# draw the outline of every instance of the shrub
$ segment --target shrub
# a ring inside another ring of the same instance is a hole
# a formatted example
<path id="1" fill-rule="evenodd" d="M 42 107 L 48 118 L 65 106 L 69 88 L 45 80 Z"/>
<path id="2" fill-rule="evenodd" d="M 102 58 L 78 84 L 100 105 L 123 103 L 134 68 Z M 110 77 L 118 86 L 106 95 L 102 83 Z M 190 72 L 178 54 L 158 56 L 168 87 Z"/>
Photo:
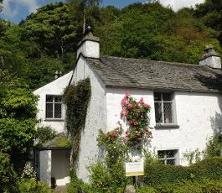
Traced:
<path id="1" fill-rule="evenodd" d="M 31 163 L 32 162 L 28 162 L 26 163 L 21 176 L 23 178 L 36 178 L 36 172 L 33 167 Z"/>
<path id="2" fill-rule="evenodd" d="M 16 188 L 15 179 L 15 173 L 12 168 L 10 164 L 9 156 L 0 152 L 0 191 L 1 193 L 10 192 L 14 192 Z"/>
<path id="3" fill-rule="evenodd" d="M 188 182 L 176 184 L 172 186 L 173 189 L 173 193 L 202 193 L 202 191 L 201 184 L 197 182 L 187 181 Z"/>
<path id="4" fill-rule="evenodd" d="M 142 187 L 138 189 L 137 192 L 140 193 L 158 193 L 158 192 L 155 188 L 151 187 Z"/>
<path id="5" fill-rule="evenodd" d="M 138 193 L 222 193 L 222 182 L 220 181 L 205 180 L 201 181 L 188 181 L 177 183 L 168 183 L 154 186 L 154 187 L 145 186 L 138 189 Z"/>
<path id="6" fill-rule="evenodd" d="M 206 157 L 212 157 L 219 156 L 221 155 L 222 145 L 222 135 L 220 134 L 215 135 L 209 142 L 208 141 L 206 152 Z"/>
<path id="7" fill-rule="evenodd" d="M 144 180 L 145 184 L 153 186 L 154 185 L 170 183 L 177 183 L 191 180 L 195 180 L 200 181 L 204 179 L 213 179 L 217 180 L 222 179 L 222 158 L 217 157 L 219 158 L 216 158 L 206 159 L 188 167 L 169 165 L 164 165 L 158 162 L 150 163 L 150 160 L 146 161 L 145 164 L 145 173 Z"/>
<path id="8" fill-rule="evenodd" d="M 83 181 L 78 179 L 74 171 L 73 173 L 72 171 L 71 176 L 71 181 L 67 188 L 67 193 L 77 193 L 81 192 L 88 193 L 93 193 L 93 191 L 92 187 L 88 184 L 84 183 Z"/>
<path id="9" fill-rule="evenodd" d="M 205 181 L 202 185 L 202 192 L 205 193 L 222 193 L 222 182 L 221 180 L 217 181 L 213 180 L 215 181 L 207 181 L 207 182 Z"/>
<path id="10" fill-rule="evenodd" d="M 107 133 L 100 132 L 98 139 L 98 144 L 101 149 L 104 150 L 105 155 L 103 160 L 96 163 L 92 165 L 89 169 L 90 173 L 90 177 L 92 185 L 95 188 L 96 192 L 103 193 L 111 193 L 121 191 L 125 186 L 128 180 L 125 175 L 124 162 L 127 158 L 127 153 L 128 149 L 127 147 L 123 142 L 121 125 L 117 128 Z"/>
<path id="11" fill-rule="evenodd" d="M 36 135 L 36 139 L 38 143 L 37 146 L 41 146 L 40 147 L 45 143 L 55 138 L 56 137 L 56 133 L 55 130 L 51 129 L 53 128 L 47 127 L 38 127 L 37 130 Z"/>
<path id="12" fill-rule="evenodd" d="M 194 179 L 198 180 L 207 179 L 213 179 L 217 180 L 222 179 L 222 158 L 218 157 L 214 157 L 216 158 L 211 158 L 203 160 L 189 167 L 192 173 Z"/>
<path id="13" fill-rule="evenodd" d="M 180 166 L 169 165 L 165 165 L 160 163 L 146 164 L 145 162 L 145 169 L 144 183 L 148 185 L 155 185 L 169 183 L 177 183 L 182 181 L 189 180 L 192 178 L 191 173 L 188 168 Z"/>
<path id="14" fill-rule="evenodd" d="M 20 181 L 19 181 L 18 185 L 19 189 L 19 193 L 52 193 L 51 189 L 48 186 L 48 185 L 42 182 L 35 181 L 37 180 L 33 178 L 29 179 L 23 179 Z"/>
<path id="15" fill-rule="evenodd" d="M 126 145 L 123 142 L 122 134 L 123 128 L 122 130 L 121 124 L 119 127 L 107 133 L 103 133 L 100 129 L 100 132 L 97 141 L 98 141 L 98 145 L 101 149 L 105 151 L 106 155 L 104 160 L 107 167 L 110 167 L 120 160 L 122 160 L 126 158 L 128 149 Z"/>
<path id="16" fill-rule="evenodd" d="M 90 177 L 93 188 L 99 193 L 108 193 L 117 192 L 119 188 L 120 189 L 124 188 L 127 183 L 127 179 L 125 176 L 125 172 L 123 166 L 123 162 L 120 160 L 110 167 L 106 167 L 108 166 L 103 162 L 99 162 L 95 164 L 90 167 Z"/>

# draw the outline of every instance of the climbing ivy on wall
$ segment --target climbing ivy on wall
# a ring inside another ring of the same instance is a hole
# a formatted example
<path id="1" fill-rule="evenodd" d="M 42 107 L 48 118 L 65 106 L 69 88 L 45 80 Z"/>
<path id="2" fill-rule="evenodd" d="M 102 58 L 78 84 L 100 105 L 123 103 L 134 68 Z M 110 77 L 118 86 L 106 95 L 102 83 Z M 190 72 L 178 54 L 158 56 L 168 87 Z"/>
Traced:
<path id="1" fill-rule="evenodd" d="M 88 78 L 81 81 L 76 85 L 71 85 L 66 88 L 64 92 L 64 103 L 65 103 L 67 107 L 66 112 L 66 127 L 68 134 L 72 141 L 72 148 L 70 158 L 70 167 L 74 169 L 77 163 L 77 161 L 79 153 L 81 134 L 82 130 L 84 129 L 87 112 L 88 104 L 90 99 L 91 93 L 90 81 L 89 78 Z"/>

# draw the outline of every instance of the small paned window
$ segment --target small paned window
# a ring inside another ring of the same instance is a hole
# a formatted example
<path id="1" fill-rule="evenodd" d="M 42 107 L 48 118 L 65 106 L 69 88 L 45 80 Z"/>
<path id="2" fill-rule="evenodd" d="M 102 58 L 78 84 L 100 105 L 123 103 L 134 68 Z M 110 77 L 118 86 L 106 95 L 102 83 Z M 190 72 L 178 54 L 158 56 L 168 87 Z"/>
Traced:
<path id="1" fill-rule="evenodd" d="M 158 158 L 160 161 L 162 163 L 166 165 L 176 165 L 177 161 L 178 150 L 161 150 L 159 151 L 158 152 Z"/>
<path id="2" fill-rule="evenodd" d="M 50 95 L 46 95 L 46 119 L 61 119 L 62 117 L 62 96 Z"/>
<path id="3" fill-rule="evenodd" d="M 155 111 L 155 115 L 156 123 L 173 123 L 173 97 L 171 93 L 154 93 L 154 97 Z"/>

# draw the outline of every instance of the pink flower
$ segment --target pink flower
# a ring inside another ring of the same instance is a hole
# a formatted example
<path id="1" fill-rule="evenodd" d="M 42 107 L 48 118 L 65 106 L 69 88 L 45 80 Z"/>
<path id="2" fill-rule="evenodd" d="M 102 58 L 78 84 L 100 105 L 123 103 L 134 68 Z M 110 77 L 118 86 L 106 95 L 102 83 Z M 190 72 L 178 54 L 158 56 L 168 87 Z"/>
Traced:
<path id="1" fill-rule="evenodd" d="M 124 107 L 128 105 L 129 103 L 128 98 L 124 97 L 121 101 L 121 106 Z"/>
<path id="2" fill-rule="evenodd" d="M 142 97 L 139 102 L 139 104 L 144 104 L 144 101 Z"/>
<path id="3" fill-rule="evenodd" d="M 144 103 L 144 105 L 143 103 L 144 108 L 149 109 L 150 107 L 150 105 Z"/>
<path id="4" fill-rule="evenodd" d="M 133 105 L 129 103 L 128 105 L 128 109 L 130 109 L 134 106 Z"/>
<path id="5" fill-rule="evenodd" d="M 125 116 L 129 115 L 128 114 L 128 111 L 125 109 L 122 110 L 122 115 Z"/>

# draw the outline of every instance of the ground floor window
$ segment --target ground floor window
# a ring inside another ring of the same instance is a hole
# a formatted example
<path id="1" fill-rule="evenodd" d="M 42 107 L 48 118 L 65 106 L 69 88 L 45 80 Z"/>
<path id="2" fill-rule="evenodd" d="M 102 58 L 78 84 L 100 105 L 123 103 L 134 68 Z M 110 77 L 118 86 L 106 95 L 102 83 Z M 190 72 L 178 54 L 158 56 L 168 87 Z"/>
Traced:
<path id="1" fill-rule="evenodd" d="M 160 150 L 157 152 L 158 158 L 163 164 L 168 165 L 176 165 L 178 162 L 178 150 Z"/>

